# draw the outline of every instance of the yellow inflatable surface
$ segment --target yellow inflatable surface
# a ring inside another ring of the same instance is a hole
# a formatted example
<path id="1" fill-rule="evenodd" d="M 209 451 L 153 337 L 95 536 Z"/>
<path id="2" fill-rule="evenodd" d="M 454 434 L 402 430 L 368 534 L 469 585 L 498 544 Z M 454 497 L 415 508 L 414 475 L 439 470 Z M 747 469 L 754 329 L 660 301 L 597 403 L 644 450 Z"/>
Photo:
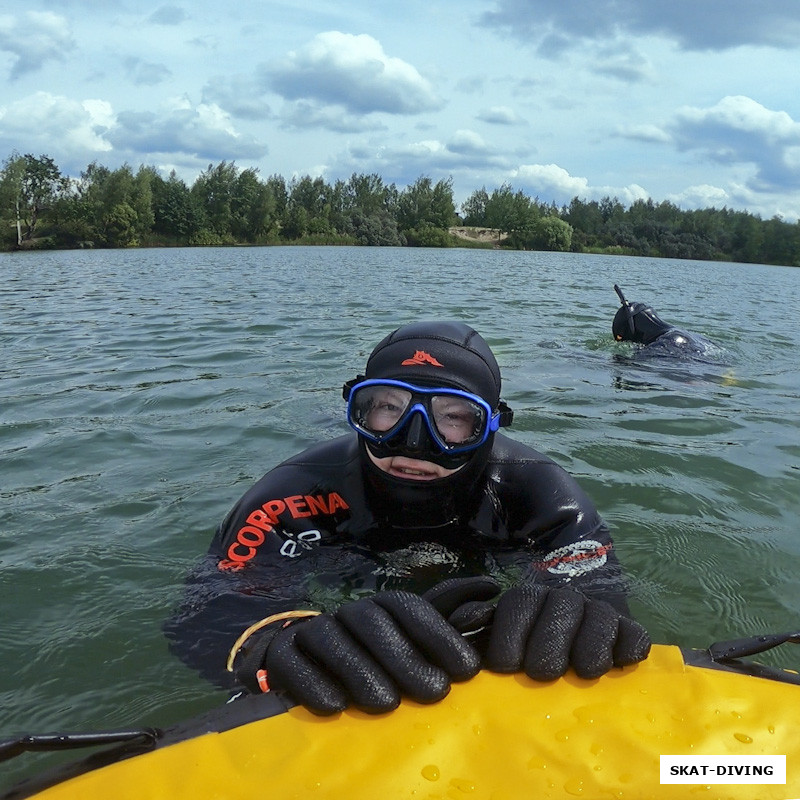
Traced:
<path id="1" fill-rule="evenodd" d="M 299 708 L 220 733 L 207 733 L 75 777 L 34 795 L 39 800 L 167 800 L 250 800 L 264 798 L 313 800 L 543 800 L 547 798 L 621 799 L 678 798 L 777 800 L 800 797 L 800 687 L 741 674 L 685 665 L 679 648 L 654 645 L 650 658 L 637 666 L 614 671 L 595 681 L 581 680 L 571 674 L 551 684 L 537 684 L 523 676 L 482 673 L 469 682 L 454 685 L 447 699 L 429 707 L 406 701 L 393 713 L 373 717 L 354 710 L 322 719 Z M 782 785 L 660 784 L 660 755 L 786 755 L 786 783 Z"/>

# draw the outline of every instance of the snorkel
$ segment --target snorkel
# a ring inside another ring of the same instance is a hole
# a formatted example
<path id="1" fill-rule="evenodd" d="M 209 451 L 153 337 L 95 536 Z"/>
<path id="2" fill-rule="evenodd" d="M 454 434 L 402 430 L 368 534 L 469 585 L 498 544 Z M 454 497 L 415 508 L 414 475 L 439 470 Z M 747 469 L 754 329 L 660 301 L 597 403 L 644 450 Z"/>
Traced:
<path id="1" fill-rule="evenodd" d="M 618 285 L 614 283 L 614 289 L 620 299 L 622 306 L 618 311 L 612 324 L 612 332 L 616 341 L 632 340 L 635 335 L 635 326 L 633 320 L 633 314 L 630 303 L 626 299 L 622 291 Z M 625 326 L 623 323 L 627 324 L 629 336 L 624 335 L 623 330 Z"/>

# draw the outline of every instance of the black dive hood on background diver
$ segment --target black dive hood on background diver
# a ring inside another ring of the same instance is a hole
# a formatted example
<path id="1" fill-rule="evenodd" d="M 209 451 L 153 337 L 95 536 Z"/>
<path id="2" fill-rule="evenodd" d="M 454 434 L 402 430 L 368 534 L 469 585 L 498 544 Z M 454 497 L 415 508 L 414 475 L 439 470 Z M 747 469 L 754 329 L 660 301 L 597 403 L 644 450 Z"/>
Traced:
<path id="1" fill-rule="evenodd" d="M 467 511 L 467 498 L 484 473 L 494 441 L 494 432 L 478 447 L 465 453 L 451 454 L 442 451 L 431 437 L 421 413 L 416 412 L 391 440 L 381 443 L 371 442 L 359 434 L 359 444 L 369 494 L 374 505 L 394 527 L 433 527 L 450 523 Z M 495 411 L 502 410 L 500 426 L 510 424 L 513 414 L 500 399 L 501 377 L 497 361 L 485 340 L 468 325 L 458 322 L 418 322 L 401 327 L 384 338 L 373 350 L 367 362 L 365 374 L 345 384 L 343 394 L 346 400 L 354 384 L 366 379 L 383 379 L 398 380 L 422 387 L 458 389 L 481 397 Z M 458 469 L 452 475 L 427 481 L 415 481 L 391 476 L 376 466 L 367 453 L 367 448 L 377 458 L 400 456 L 432 462 L 449 469 Z"/>
<path id="2" fill-rule="evenodd" d="M 614 283 L 614 289 L 620 299 L 622 306 L 617 312 L 612 323 L 612 332 L 616 341 L 629 341 L 641 344 L 648 345 L 673 328 L 662 320 L 651 307 L 643 303 L 632 303 L 626 300 L 619 286 Z"/>

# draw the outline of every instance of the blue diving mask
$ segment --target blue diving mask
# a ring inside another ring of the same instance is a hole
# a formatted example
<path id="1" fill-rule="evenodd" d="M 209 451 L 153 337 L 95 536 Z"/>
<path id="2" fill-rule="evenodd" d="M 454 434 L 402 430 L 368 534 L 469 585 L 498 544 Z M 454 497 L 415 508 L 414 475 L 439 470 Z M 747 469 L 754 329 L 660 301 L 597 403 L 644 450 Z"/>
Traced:
<path id="1" fill-rule="evenodd" d="M 348 422 L 367 442 L 377 445 L 383 455 L 401 454 L 441 463 L 443 455 L 448 461 L 463 463 L 471 452 L 482 446 L 499 427 L 510 425 L 514 414 L 501 399 L 495 412 L 481 397 L 462 390 L 444 387 L 430 388 L 417 386 L 403 381 L 388 379 L 357 380 L 344 385 L 344 396 L 348 400 L 347 415 Z"/>

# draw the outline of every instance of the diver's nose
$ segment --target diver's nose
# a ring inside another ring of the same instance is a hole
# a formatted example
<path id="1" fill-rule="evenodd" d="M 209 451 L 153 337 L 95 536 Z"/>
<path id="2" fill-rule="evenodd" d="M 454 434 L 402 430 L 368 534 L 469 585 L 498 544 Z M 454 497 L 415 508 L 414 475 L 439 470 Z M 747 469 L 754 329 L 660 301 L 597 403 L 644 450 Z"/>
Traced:
<path id="1" fill-rule="evenodd" d="M 418 411 L 413 413 L 407 427 L 405 439 L 405 448 L 408 452 L 417 453 L 422 453 L 427 451 L 429 443 L 429 437 L 423 417 L 421 413 Z"/>

